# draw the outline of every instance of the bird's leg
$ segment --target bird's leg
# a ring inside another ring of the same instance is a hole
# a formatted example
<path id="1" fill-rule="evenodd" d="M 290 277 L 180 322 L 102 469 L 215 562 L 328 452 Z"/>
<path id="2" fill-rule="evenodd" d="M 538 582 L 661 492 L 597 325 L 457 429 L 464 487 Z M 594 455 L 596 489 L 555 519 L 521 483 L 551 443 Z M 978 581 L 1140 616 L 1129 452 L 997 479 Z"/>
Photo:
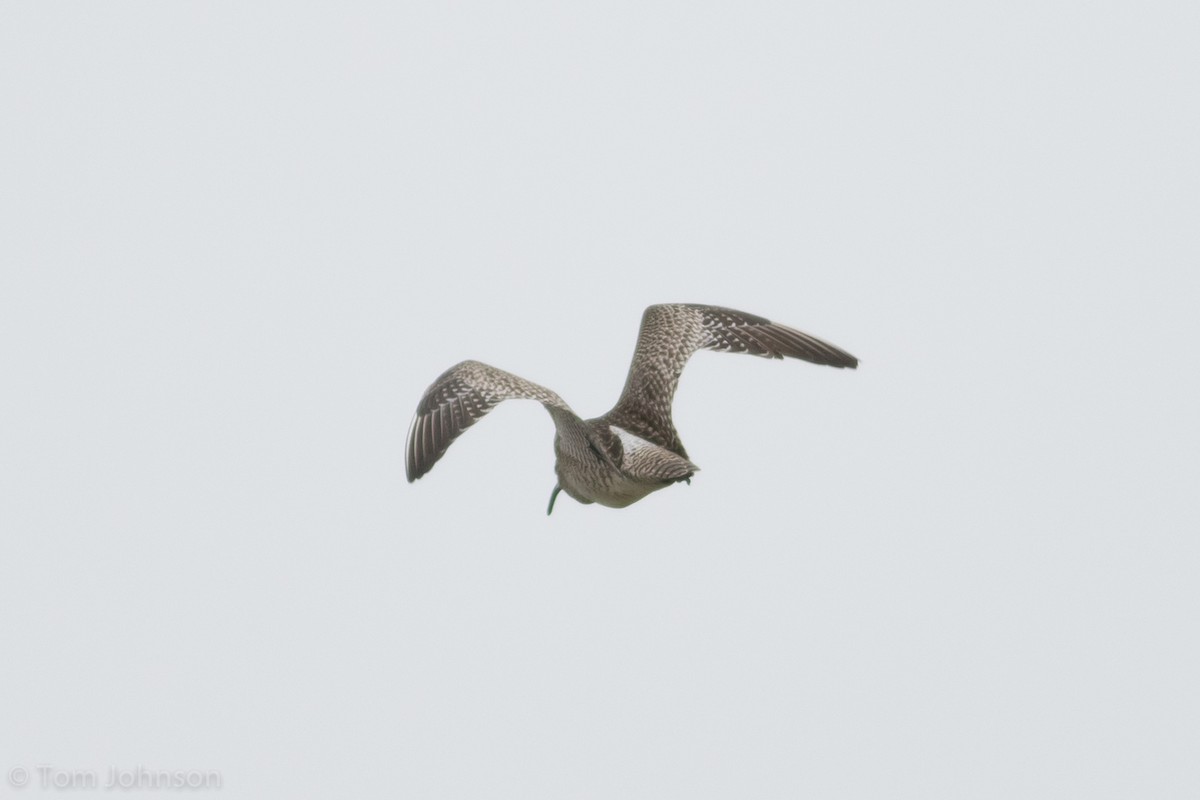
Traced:
<path id="1" fill-rule="evenodd" d="M 556 484 L 552 492 L 547 511 L 547 516 L 551 515 L 555 502 L 557 496 L 561 491 L 561 485 Z"/>

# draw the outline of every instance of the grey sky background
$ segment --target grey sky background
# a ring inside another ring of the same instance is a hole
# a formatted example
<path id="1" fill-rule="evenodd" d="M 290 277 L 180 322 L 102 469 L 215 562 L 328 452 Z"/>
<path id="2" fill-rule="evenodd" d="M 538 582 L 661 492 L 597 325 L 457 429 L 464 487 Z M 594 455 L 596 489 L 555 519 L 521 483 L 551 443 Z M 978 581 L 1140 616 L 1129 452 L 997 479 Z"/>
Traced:
<path id="1" fill-rule="evenodd" d="M 5 3 L 0 11 L 0 641 L 0 767 L 219 769 L 225 797 L 1177 798 L 1200 794 L 1197 302 L 1200 298 L 1200 13 L 1195 3 L 329 3 Z M 402 441 L 421 391 L 451 363 L 474 357 L 550 386 L 586 417 L 604 412 L 618 396 L 644 306 L 675 301 L 719 303 L 766 316 L 833 341 L 863 359 L 858 373 L 702 352 L 683 373 L 675 419 L 700 474 L 620 512 L 561 499 L 549 520 L 553 425 L 536 403 L 506 403 L 457 442 L 424 481 L 404 483 Z"/>

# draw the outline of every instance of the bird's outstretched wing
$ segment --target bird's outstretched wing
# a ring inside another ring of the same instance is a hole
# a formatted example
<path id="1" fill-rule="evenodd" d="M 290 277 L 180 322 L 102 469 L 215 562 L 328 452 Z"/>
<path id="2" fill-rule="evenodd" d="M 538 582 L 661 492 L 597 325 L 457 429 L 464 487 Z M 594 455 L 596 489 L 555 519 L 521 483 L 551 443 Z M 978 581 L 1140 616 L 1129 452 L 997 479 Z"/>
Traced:
<path id="1" fill-rule="evenodd" d="M 680 375 L 690 356 L 700 348 L 772 358 L 790 357 L 839 368 L 855 368 L 859 360 L 841 349 L 810 335 L 758 316 L 721 307 L 693 304 L 651 305 L 644 313 L 633 359 L 624 389 L 618 403 L 604 418 L 646 439 L 687 457 L 671 420 L 671 406 Z"/>
<path id="2" fill-rule="evenodd" d="M 447 370 L 430 386 L 421 399 L 409 430 L 406 448 L 406 475 L 410 483 L 426 474 L 460 434 L 489 412 L 502 400 L 523 398 L 540 401 L 554 416 L 558 411 L 575 417 L 569 407 L 557 394 L 541 386 L 507 372 L 477 361 L 464 361 Z"/>

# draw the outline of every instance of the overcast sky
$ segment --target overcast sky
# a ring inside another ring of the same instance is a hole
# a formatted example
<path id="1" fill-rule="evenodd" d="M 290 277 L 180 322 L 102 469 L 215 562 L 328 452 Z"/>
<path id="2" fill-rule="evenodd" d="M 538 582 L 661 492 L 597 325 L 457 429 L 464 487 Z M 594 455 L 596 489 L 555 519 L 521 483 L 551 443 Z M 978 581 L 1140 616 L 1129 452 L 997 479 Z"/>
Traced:
<path id="1" fill-rule="evenodd" d="M 1197 347 L 1200 343 L 1200 6 L 1192 2 L 1049 2 L 1013 3 L 3 3 L 0 12 L 0 768 L 29 776 L 21 797 L 48 796 L 44 775 L 134 768 L 219 771 L 222 798 L 1180 798 L 1200 795 L 1200 539 Z M 473 357 L 549 386 L 586 418 L 606 412 L 619 394 L 645 305 L 678 301 L 723 304 L 811 332 L 859 356 L 858 372 L 704 352 L 692 359 L 676 397 L 676 423 L 699 474 L 621 511 L 560 499 L 550 518 L 553 423 L 535 402 L 506 403 L 461 438 L 423 481 L 404 482 L 403 439 L 420 394 L 449 365 Z"/>

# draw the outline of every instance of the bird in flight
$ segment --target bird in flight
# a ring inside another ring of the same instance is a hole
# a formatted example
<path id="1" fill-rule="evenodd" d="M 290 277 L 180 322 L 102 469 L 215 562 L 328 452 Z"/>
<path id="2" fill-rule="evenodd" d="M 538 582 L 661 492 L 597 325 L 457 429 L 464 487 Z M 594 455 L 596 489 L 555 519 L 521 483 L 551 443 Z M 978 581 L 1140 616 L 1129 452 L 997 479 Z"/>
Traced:
<path id="1" fill-rule="evenodd" d="M 623 508 L 660 489 L 691 478 L 699 468 L 690 461 L 671 419 L 672 400 L 683 368 L 693 352 L 704 349 L 779 359 L 788 357 L 839 368 L 857 368 L 858 359 L 839 348 L 810 335 L 751 314 L 715 306 L 692 304 L 650 305 L 644 313 L 627 381 L 616 406 L 602 416 L 584 421 L 555 392 L 505 371 L 477 361 L 466 360 L 448 369 L 424 392 L 409 430 L 406 448 L 406 475 L 410 483 L 427 474 L 458 436 L 505 399 L 533 399 L 543 404 L 555 423 L 556 482 L 546 514 L 551 513 L 560 490 L 582 503 Z"/>

